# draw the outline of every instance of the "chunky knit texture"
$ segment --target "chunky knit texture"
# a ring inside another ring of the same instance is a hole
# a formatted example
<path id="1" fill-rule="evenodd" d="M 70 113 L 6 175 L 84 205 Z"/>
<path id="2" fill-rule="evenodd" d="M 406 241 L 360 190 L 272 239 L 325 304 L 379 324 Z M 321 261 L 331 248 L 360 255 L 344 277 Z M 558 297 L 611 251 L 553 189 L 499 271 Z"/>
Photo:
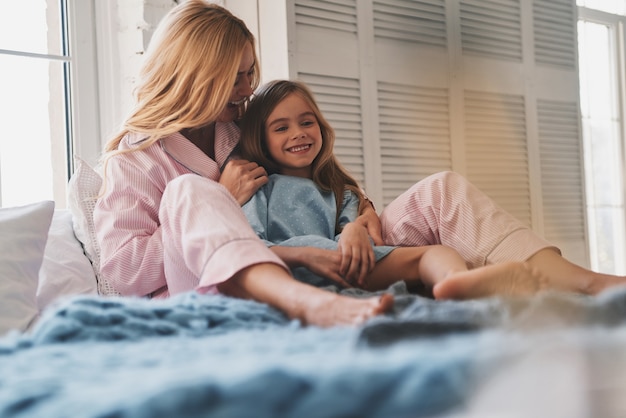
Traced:
<path id="1" fill-rule="evenodd" d="M 488 299 L 464 302 L 438 302 L 406 294 L 400 285 L 390 290 L 398 297 L 394 312 L 356 328 L 340 327 L 327 329 L 304 327 L 267 305 L 228 297 L 189 293 L 163 300 L 87 296 L 68 300 L 48 311 L 30 334 L 12 334 L 0 339 L 0 417 L 198 417 L 202 416 L 231 417 L 414 417 L 465 412 L 478 416 L 495 416 L 475 399 L 490 399 L 483 392 L 506 390 L 507 396 L 543 396 L 555 389 L 560 396 L 548 410 L 559 415 L 564 408 L 589 396 L 592 413 L 612 413 L 611 393 L 620 396 L 626 388 L 620 375 L 626 363 L 626 290 L 621 289 L 593 298 L 550 293 L 533 299 Z M 517 416 L 542 416 L 544 405 L 529 398 L 516 407 Z M 563 378 L 573 371 L 581 372 L 579 379 Z M 542 378 L 526 378 L 534 372 Z"/>

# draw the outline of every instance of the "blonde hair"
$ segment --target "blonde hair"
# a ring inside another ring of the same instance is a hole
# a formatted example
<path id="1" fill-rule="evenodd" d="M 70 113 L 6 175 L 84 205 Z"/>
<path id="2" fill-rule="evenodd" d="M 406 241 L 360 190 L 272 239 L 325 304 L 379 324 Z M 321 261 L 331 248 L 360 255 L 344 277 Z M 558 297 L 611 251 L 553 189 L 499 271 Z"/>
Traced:
<path id="1" fill-rule="evenodd" d="M 325 118 L 320 110 L 310 89 L 302 82 L 286 80 L 276 80 L 266 84 L 256 91 L 253 98 L 250 102 L 241 122 L 241 136 L 239 147 L 241 158 L 256 162 L 265 168 L 268 174 L 279 173 L 281 168 L 271 156 L 268 149 L 266 139 L 266 124 L 269 117 L 278 104 L 291 94 L 296 94 L 306 102 L 313 112 L 320 127 L 322 138 L 322 145 L 319 153 L 312 163 L 312 174 L 311 178 L 321 190 L 332 191 L 335 195 L 337 207 L 337 216 L 339 216 L 345 190 L 349 190 L 355 193 L 359 200 L 359 214 L 366 201 L 365 197 L 356 180 L 351 176 L 334 155 L 335 132 Z M 341 230 L 336 222 L 336 230 Z"/>
<path id="2" fill-rule="evenodd" d="M 259 83 L 259 65 L 254 49 L 255 39 L 244 23 L 223 7 L 200 0 L 187 0 L 171 10 L 157 27 L 148 49 L 135 91 L 136 105 L 120 131 L 105 146 L 103 159 L 105 163 L 112 155 L 145 149 L 161 138 L 188 128 L 198 128 L 214 122 L 226 106 L 234 86 L 245 46 L 251 44 L 254 56 L 254 64 L 251 89 L 255 89 Z M 137 148 L 120 151 L 118 147 L 124 136 L 131 132 L 145 135 L 147 139 Z"/>

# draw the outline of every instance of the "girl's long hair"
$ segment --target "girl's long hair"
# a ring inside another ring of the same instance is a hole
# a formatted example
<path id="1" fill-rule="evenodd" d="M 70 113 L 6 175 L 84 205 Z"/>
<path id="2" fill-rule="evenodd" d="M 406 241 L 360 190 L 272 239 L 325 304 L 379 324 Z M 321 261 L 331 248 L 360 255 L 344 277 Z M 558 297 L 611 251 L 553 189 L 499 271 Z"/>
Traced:
<path id="1" fill-rule="evenodd" d="M 253 161 L 264 167 L 268 174 L 280 173 L 280 167 L 270 155 L 266 141 L 266 124 L 269 117 L 277 105 L 291 94 L 296 94 L 300 97 L 309 105 L 315 116 L 320 127 L 322 139 L 322 145 L 319 153 L 312 163 L 312 179 L 322 190 L 334 192 L 336 200 L 338 217 L 342 204 L 345 190 L 349 190 L 355 193 L 359 199 L 359 214 L 366 201 L 364 195 L 357 182 L 340 163 L 333 153 L 335 138 L 334 131 L 321 112 L 310 89 L 303 83 L 297 81 L 283 80 L 275 80 L 264 85 L 256 91 L 253 98 L 250 102 L 241 124 L 241 136 L 239 147 L 241 157 L 248 160 Z M 336 221 L 336 231 L 340 229 Z"/>
<path id="2" fill-rule="evenodd" d="M 199 128 L 215 122 L 227 104 L 234 85 L 246 44 L 252 45 L 254 57 L 253 82 L 251 88 L 255 89 L 259 83 L 259 64 L 254 50 L 255 40 L 245 23 L 220 6 L 201 0 L 187 0 L 171 10 L 157 27 L 147 51 L 135 91 L 136 105 L 121 129 L 105 146 L 104 163 L 113 155 L 147 148 L 157 140 L 187 128 Z M 130 132 L 144 134 L 147 139 L 137 148 L 121 151 L 117 149 L 124 136 Z"/>

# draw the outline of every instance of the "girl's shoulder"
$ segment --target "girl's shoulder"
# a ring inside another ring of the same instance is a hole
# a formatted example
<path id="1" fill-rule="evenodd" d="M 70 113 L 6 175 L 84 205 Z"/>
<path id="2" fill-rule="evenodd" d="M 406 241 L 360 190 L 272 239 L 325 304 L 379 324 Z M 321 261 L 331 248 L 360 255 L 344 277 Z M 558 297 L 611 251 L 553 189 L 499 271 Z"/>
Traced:
<path id="1" fill-rule="evenodd" d="M 267 194 L 280 194 L 286 196 L 300 196 L 308 194 L 313 195 L 324 195 L 327 193 L 320 189 L 313 180 L 307 178 L 278 174 L 271 174 L 268 178 L 268 183 L 263 186 Z"/>
<path id="2" fill-rule="evenodd" d="M 268 185 L 270 184 L 274 187 L 302 188 L 306 188 L 319 189 L 312 179 L 305 178 L 299 177 L 280 174 L 271 174 L 268 178 Z"/>

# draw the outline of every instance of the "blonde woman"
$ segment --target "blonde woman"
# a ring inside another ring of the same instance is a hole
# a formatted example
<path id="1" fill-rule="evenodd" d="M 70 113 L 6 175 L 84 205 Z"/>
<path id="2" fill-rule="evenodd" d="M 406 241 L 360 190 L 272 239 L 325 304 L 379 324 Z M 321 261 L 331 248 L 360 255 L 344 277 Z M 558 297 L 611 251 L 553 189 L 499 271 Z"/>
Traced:
<path id="1" fill-rule="evenodd" d="M 121 131 L 105 146 L 103 191 L 97 202 L 94 218 L 101 249 L 101 272 L 121 294 L 160 297 L 195 289 L 201 292 L 215 292 L 265 302 L 308 324 L 323 326 L 360 323 L 391 308 L 394 299 L 389 295 L 364 299 L 347 298 L 296 281 L 280 258 L 273 254 L 254 234 L 240 208 L 267 179 L 265 169 L 243 160 L 224 163 L 239 139 L 239 130 L 235 123 L 258 82 L 259 67 L 254 47 L 254 39 L 244 23 L 219 6 L 198 0 L 188 0 L 172 10 L 159 26 L 149 47 L 136 91 L 136 105 Z"/>

